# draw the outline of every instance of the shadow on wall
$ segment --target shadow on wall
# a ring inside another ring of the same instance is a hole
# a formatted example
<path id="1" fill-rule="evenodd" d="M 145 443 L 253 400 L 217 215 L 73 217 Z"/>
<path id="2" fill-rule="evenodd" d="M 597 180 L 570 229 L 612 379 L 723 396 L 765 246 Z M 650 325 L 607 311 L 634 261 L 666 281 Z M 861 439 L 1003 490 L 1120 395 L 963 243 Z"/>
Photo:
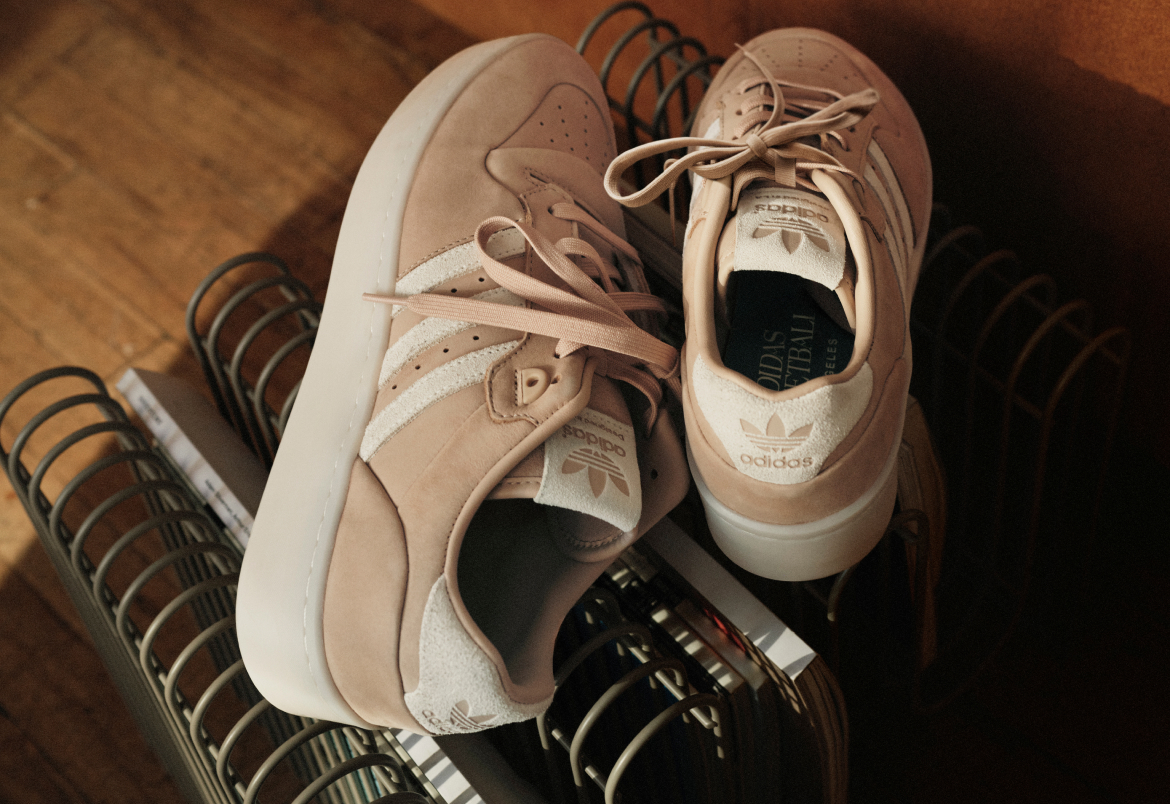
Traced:
<path id="1" fill-rule="evenodd" d="M 1004 9 L 996 20 L 977 17 L 973 8 L 946 9 L 969 21 L 969 33 L 953 20 L 898 9 L 861 3 L 843 18 L 838 33 L 867 53 L 891 76 L 916 110 L 933 155 L 936 200 L 953 208 L 957 217 L 982 227 L 993 244 L 1018 251 L 1028 268 L 1053 274 L 1066 298 L 1086 297 L 1094 305 L 1101 327 L 1118 324 L 1130 327 L 1136 344 L 1122 426 L 1136 442 L 1149 444 L 1163 464 L 1170 464 L 1170 424 L 1163 414 L 1170 399 L 1170 376 L 1163 363 L 1170 350 L 1170 325 L 1163 311 L 1170 306 L 1170 206 L 1163 201 L 1170 182 L 1170 160 L 1165 159 L 1166 131 L 1170 130 L 1170 107 L 1152 97 L 1078 65 L 1057 51 L 1071 15 L 1017 13 Z M 760 30 L 797 23 L 777 10 L 754 21 Z M 1118 63 L 1137 56 L 1117 52 Z"/>

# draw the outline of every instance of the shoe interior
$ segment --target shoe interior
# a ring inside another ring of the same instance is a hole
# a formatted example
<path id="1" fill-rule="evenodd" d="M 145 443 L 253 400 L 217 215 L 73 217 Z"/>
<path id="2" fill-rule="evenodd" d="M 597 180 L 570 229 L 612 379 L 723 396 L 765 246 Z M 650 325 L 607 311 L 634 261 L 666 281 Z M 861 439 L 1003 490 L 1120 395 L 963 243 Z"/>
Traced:
<path id="1" fill-rule="evenodd" d="M 552 668 L 553 645 L 563 618 L 608 562 L 586 562 L 573 559 L 557 534 L 565 534 L 566 517 L 579 538 L 583 531 L 618 535 L 616 529 L 593 517 L 535 503 L 529 499 L 487 500 L 477 512 L 463 540 L 458 563 L 458 588 L 470 616 L 501 653 L 513 683 L 520 687 L 547 684 Z"/>
<path id="2" fill-rule="evenodd" d="M 731 274 L 728 287 L 729 328 L 723 350 L 724 365 L 752 379 L 761 386 L 773 390 L 790 388 L 817 377 L 839 373 L 848 363 L 853 353 L 854 335 L 848 327 L 844 311 L 835 294 L 817 283 L 792 274 L 748 270 Z"/>

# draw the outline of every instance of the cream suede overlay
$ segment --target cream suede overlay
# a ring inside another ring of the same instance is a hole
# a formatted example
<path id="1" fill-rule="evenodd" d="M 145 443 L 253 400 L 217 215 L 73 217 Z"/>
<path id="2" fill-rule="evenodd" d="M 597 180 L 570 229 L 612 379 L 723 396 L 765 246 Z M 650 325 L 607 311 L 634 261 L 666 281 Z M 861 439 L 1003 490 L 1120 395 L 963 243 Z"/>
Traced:
<path id="1" fill-rule="evenodd" d="M 430 348 L 459 333 L 476 325 L 470 322 L 439 318 L 426 318 L 419 322 L 409 330 L 388 349 L 382 363 L 378 385 L 379 391 L 406 364 Z M 505 288 L 500 287 L 471 296 L 470 298 L 500 304 L 520 307 L 526 304 L 525 300 Z"/>
<path id="2" fill-rule="evenodd" d="M 544 445 L 544 465 L 540 488 L 534 502 L 585 513 L 603 520 L 625 532 L 632 531 L 641 518 L 642 496 L 633 427 L 598 412 L 587 408 L 547 439 Z"/>
<path id="3" fill-rule="evenodd" d="M 521 704 L 511 700 L 503 688 L 498 669 L 466 632 L 455 612 L 449 596 L 445 576 L 440 575 L 431 590 L 423 616 L 419 648 L 419 681 L 417 689 L 404 695 L 406 706 L 422 726 L 436 734 L 465 733 L 530 719 L 547 709 L 553 697 L 533 704 Z"/>
<path id="4" fill-rule="evenodd" d="M 832 290 L 837 288 L 844 274 L 847 248 L 843 224 L 836 211 L 825 199 L 802 190 L 783 187 L 761 187 L 751 186 L 741 194 L 736 217 L 736 241 L 734 270 L 771 271 L 793 274 L 819 283 Z"/>
<path id="5" fill-rule="evenodd" d="M 394 292 L 401 297 L 429 291 L 446 282 L 479 270 L 482 266 L 475 242 L 471 241 L 447 250 L 418 265 L 405 276 L 398 280 Z M 494 233 L 489 238 L 485 249 L 491 257 L 501 261 L 524 253 L 527 246 L 523 233 L 513 227 Z M 405 308 L 395 304 L 392 315 L 396 316 Z"/>
<path id="6" fill-rule="evenodd" d="M 366 429 L 359 452 L 361 459 L 367 461 L 388 440 L 432 404 L 464 389 L 483 382 L 486 373 L 495 362 L 521 342 L 516 340 L 477 350 L 450 361 L 422 376 L 378 413 L 370 422 Z"/>
<path id="7" fill-rule="evenodd" d="M 697 404 L 739 471 L 755 479 L 776 484 L 793 484 L 811 480 L 818 474 L 826 458 L 850 432 L 859 420 L 869 401 L 873 385 L 872 369 L 867 362 L 850 380 L 822 387 L 794 399 L 771 401 L 744 388 L 730 379 L 718 376 L 700 355 L 696 358 L 692 379 L 692 388 Z"/>

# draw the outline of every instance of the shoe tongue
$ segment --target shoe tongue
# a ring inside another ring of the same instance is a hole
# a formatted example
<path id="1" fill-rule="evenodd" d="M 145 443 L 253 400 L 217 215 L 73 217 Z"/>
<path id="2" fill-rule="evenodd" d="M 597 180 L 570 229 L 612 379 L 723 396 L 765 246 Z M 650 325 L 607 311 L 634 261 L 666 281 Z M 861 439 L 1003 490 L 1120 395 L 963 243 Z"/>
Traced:
<path id="1" fill-rule="evenodd" d="M 634 530 L 641 516 L 642 498 L 634 430 L 619 393 L 598 393 L 613 383 L 607 378 L 595 377 L 590 405 L 561 427 L 514 469 L 497 487 L 491 497 L 529 498 L 540 504 L 593 517 L 626 533 Z M 571 527 L 577 539 L 588 542 L 592 530 L 584 520 Z M 609 529 L 599 529 L 598 538 L 611 536 Z M 562 518 L 564 524 L 572 518 Z"/>
<path id="2" fill-rule="evenodd" d="M 799 276 L 818 286 L 837 292 L 841 307 L 827 302 L 822 305 L 834 317 L 843 312 L 847 321 L 838 322 L 850 330 L 854 322 L 853 280 L 849 269 L 848 246 L 843 223 L 835 209 L 824 196 L 800 189 L 784 187 L 773 182 L 755 181 L 741 192 L 735 214 L 726 222 L 716 258 L 718 294 L 724 305 L 730 273 L 741 271 L 763 271 L 785 273 Z"/>

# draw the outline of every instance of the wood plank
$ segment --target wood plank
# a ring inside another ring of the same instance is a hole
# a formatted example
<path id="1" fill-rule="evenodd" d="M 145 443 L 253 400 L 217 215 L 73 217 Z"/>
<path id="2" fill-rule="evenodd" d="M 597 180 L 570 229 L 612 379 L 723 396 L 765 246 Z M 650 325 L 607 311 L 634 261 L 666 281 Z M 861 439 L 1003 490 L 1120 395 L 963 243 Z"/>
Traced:
<path id="1" fill-rule="evenodd" d="M 0 243 L 0 307 L 57 356 L 62 363 L 86 366 L 100 375 L 107 374 L 133 356 L 149 349 L 163 336 L 159 327 L 110 291 L 101 278 L 75 265 L 37 254 L 39 243 L 15 244 L 8 240 Z"/>
<path id="2" fill-rule="evenodd" d="M 110 10 L 103 3 L 72 0 L 40 0 L 34 3 L 5 3 L 3 16 L 4 24 L 0 26 L 0 101 L 5 101 L 37 82 L 41 73 L 46 67 L 87 37 L 93 31 L 107 22 Z"/>
<path id="3" fill-rule="evenodd" d="M 421 5 L 411 2 L 393 4 L 365 2 L 361 0 L 325 0 L 325 4 L 335 13 L 350 17 L 376 34 L 389 44 L 402 72 L 413 86 L 447 58 L 479 41 L 476 37 L 440 19 Z M 481 36 L 488 36 L 487 32 L 481 32 Z"/>
<path id="4" fill-rule="evenodd" d="M 11 107 L 32 126 L 64 150 L 106 184 L 121 191 L 167 223 L 172 235 L 188 236 L 220 208 L 230 215 L 250 214 L 270 223 L 278 218 L 256 211 L 254 205 L 243 204 L 230 184 L 132 110 L 125 109 L 94 92 L 90 79 L 67 68 L 54 65 L 43 74 L 34 93 L 14 99 Z"/>
<path id="5" fill-rule="evenodd" d="M 346 48 L 353 48 L 358 60 L 375 42 L 364 44 L 359 38 L 339 44 L 334 37 L 297 33 L 297 28 L 312 17 L 292 15 L 288 26 L 271 29 L 277 40 L 268 41 L 232 20 L 233 4 L 178 2 L 144 5 L 134 0 L 111 0 L 119 9 L 132 17 L 147 35 L 200 70 L 215 76 L 228 93 L 241 99 L 259 112 L 270 126 L 287 133 L 337 167 L 341 175 L 353 175 L 361 159 L 354 160 L 355 148 L 371 141 L 393 107 L 411 85 L 404 82 L 389 85 L 378 99 L 365 96 L 361 102 L 350 101 L 342 86 L 322 78 L 319 71 L 301 58 L 302 51 L 318 50 L 332 38 L 331 48 L 334 60 L 365 71 L 378 71 L 376 57 L 370 67 L 351 57 Z"/>
<path id="6" fill-rule="evenodd" d="M 46 195 L 29 214 L 0 222 L 1 227 L 26 227 L 58 250 L 63 257 L 98 273 L 114 293 L 149 316 L 152 322 L 167 332 L 179 333 L 183 331 L 186 300 L 203 274 L 188 269 L 177 270 L 188 243 L 200 237 L 204 228 L 213 225 L 202 219 L 191 220 L 184 231 L 174 220 L 157 216 L 145 204 L 102 182 L 90 173 L 82 171 Z"/>
<path id="7" fill-rule="evenodd" d="M 14 572 L 0 586 L 0 610 L 20 613 L 0 621 L 0 675 L 0 703 L 9 721 L 21 724 L 19 729 L 35 757 L 38 753 L 60 786 L 84 790 L 84 800 L 94 802 L 140 802 L 179 801 L 178 793 L 137 731 L 93 647 L 74 638 L 32 589 Z M 1 800 L 20 800 L 0 786 Z M 0 775 L 0 785 L 7 783 Z"/>
<path id="8" fill-rule="evenodd" d="M 87 800 L 83 791 L 73 784 L 58 771 L 51 756 L 47 756 L 37 744 L 29 740 L 9 713 L 0 709 L 0 780 L 0 797 L 7 801 L 20 802 L 24 804 L 61 804 Z"/>
<path id="9" fill-rule="evenodd" d="M 154 154 L 144 169 L 184 193 L 177 206 L 164 203 L 157 190 L 149 194 L 164 214 L 174 215 L 192 202 L 186 195 L 196 189 L 215 194 L 208 201 L 217 206 L 227 206 L 219 194 L 219 183 L 231 201 L 248 206 L 271 223 L 292 214 L 300 200 L 324 185 L 342 186 L 342 177 L 318 156 L 258 115 L 258 109 L 194 72 L 172 54 L 160 54 L 154 44 L 124 27 L 108 27 L 96 33 L 61 61 L 90 91 L 103 94 L 101 103 L 125 111 L 129 119 L 120 123 L 140 125 L 173 146 L 175 163 L 159 164 Z M 204 172 L 218 181 L 212 186 Z"/>

